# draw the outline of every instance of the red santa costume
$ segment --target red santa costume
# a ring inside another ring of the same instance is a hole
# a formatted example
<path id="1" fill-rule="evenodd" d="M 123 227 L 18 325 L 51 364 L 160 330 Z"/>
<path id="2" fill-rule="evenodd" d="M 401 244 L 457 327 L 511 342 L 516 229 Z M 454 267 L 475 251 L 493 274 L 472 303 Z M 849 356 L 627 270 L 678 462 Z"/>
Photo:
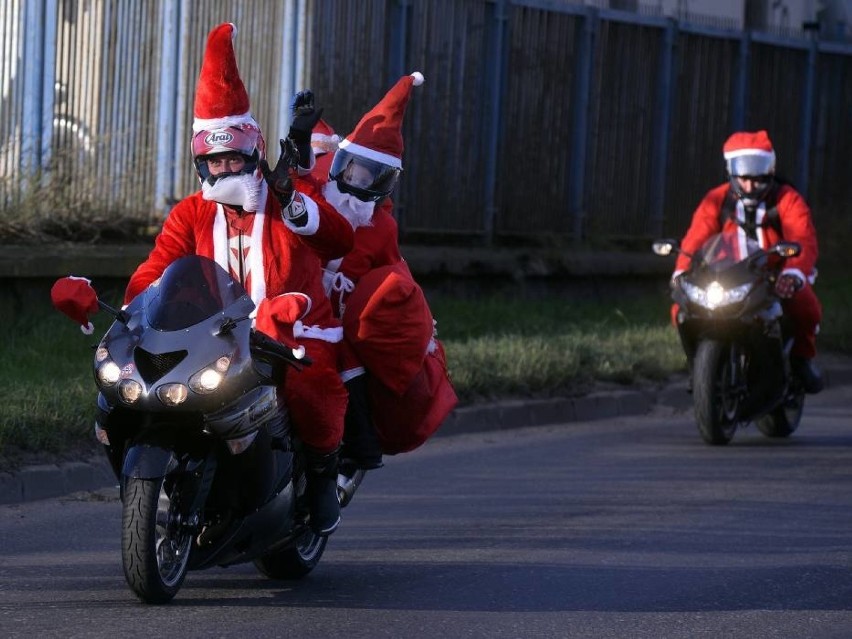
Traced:
<path id="1" fill-rule="evenodd" d="M 251 172 L 208 181 L 199 167 L 203 189 L 179 202 L 170 212 L 150 254 L 131 276 L 125 295 L 126 304 L 157 278 L 173 260 L 188 254 L 199 254 L 213 259 L 243 283 L 256 305 L 268 304 L 280 296 L 298 296 L 301 315 L 290 323 L 277 325 L 258 315 L 258 328 L 287 343 L 297 339 L 314 364 L 299 371 L 289 370 L 282 392 L 299 436 L 306 445 L 320 452 L 334 451 L 341 442 L 347 395 L 337 371 L 337 350 L 343 331 L 334 315 L 322 285 L 322 262 L 346 253 L 352 248 L 353 232 L 350 224 L 326 204 L 297 193 L 292 204 L 307 215 L 307 224 L 297 225 L 268 190 L 257 163 L 265 157 L 265 146 L 259 127 L 250 113 L 248 96 L 238 73 L 232 42 L 236 27 L 226 22 L 210 32 L 199 79 L 194 110 L 193 154 L 197 168 L 206 155 L 233 151 L 242 140 L 250 142 L 242 151 L 256 162 Z"/>
<path id="2" fill-rule="evenodd" d="M 313 185 L 303 187 L 330 204 L 351 223 L 355 230 L 354 248 L 341 259 L 325 261 L 323 281 L 337 316 L 342 318 L 345 335 L 341 367 L 343 379 L 347 381 L 369 371 L 369 389 L 373 418 L 384 452 L 390 454 L 409 450 L 423 443 L 440 425 L 458 401 L 449 379 L 443 348 L 434 335 L 434 322 L 423 292 L 414 280 L 400 252 L 397 223 L 392 213 L 393 203 L 389 197 L 377 197 L 367 201 L 339 188 L 337 176 L 330 179 L 335 144 L 339 139 L 327 123 L 321 120 L 313 132 L 312 143 L 316 161 Z M 423 74 L 415 72 L 400 79 L 374 108 L 364 115 L 351 133 L 336 146 L 350 154 L 400 171 L 403 143 L 401 125 L 412 88 L 423 83 Z"/>
<path id="3" fill-rule="evenodd" d="M 817 272 L 818 242 L 809 206 L 798 192 L 788 184 L 777 184 L 769 197 L 777 210 L 777 223 L 771 223 L 767 198 L 759 202 L 754 214 L 756 240 L 762 248 L 767 248 L 782 240 L 797 242 L 801 245 L 801 254 L 786 261 L 782 273 L 793 275 L 804 284 L 791 298 L 782 301 L 783 310 L 791 319 L 795 327 L 795 337 L 791 355 L 810 361 L 816 354 L 815 338 L 822 313 L 821 306 L 812 288 Z M 700 248 L 709 237 L 724 230 L 739 233 L 741 246 L 745 246 L 748 234 L 742 225 L 746 222 L 746 209 L 741 199 L 733 198 L 731 182 L 727 182 L 709 191 L 694 212 L 690 226 L 681 243 L 683 252 L 678 255 L 673 278 L 689 268 L 690 258 L 684 253 L 692 254 Z M 726 161 L 745 155 L 753 155 L 766 158 L 774 169 L 775 154 L 768 136 L 764 130 L 754 133 L 736 133 L 727 140 L 722 150 Z M 731 216 L 723 218 L 723 212 L 728 198 L 737 200 Z M 673 320 L 677 313 L 676 306 L 672 310 Z"/>

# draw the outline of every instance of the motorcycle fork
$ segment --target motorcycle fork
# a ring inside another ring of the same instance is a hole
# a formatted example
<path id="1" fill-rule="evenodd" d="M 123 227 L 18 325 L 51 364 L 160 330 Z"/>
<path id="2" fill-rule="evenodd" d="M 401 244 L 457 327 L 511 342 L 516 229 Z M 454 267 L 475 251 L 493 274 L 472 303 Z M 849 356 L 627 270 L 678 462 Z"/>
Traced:
<path id="1" fill-rule="evenodd" d="M 187 470 L 180 488 L 182 503 L 188 503 L 188 507 L 183 512 L 181 525 L 187 528 L 191 534 L 196 535 L 205 521 L 202 514 L 213 483 L 217 466 L 215 457 L 211 452 L 201 465 L 191 470 Z"/>
<path id="2" fill-rule="evenodd" d="M 737 343 L 732 343 L 729 352 L 729 364 L 730 376 L 729 385 L 731 394 L 739 400 L 746 396 L 748 392 L 748 359 L 747 354 L 741 346 Z"/>

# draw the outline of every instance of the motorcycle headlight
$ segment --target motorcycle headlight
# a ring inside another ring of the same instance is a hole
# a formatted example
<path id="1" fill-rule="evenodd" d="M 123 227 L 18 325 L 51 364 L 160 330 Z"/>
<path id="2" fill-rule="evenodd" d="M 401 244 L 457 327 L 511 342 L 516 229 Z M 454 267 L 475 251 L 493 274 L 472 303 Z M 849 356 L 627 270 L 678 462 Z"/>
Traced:
<path id="1" fill-rule="evenodd" d="M 698 305 L 711 310 L 740 302 L 747 296 L 752 287 L 752 283 L 746 283 L 730 289 L 726 289 L 718 282 L 714 281 L 709 284 L 706 289 L 694 285 L 683 280 L 682 287 L 688 298 L 692 302 Z"/>
<path id="2" fill-rule="evenodd" d="M 97 378 L 100 385 L 107 387 L 112 386 L 120 379 L 121 370 L 117 364 L 111 360 L 107 359 L 97 368 Z"/>
<path id="3" fill-rule="evenodd" d="M 221 383 L 230 365 L 230 357 L 226 356 L 222 356 L 213 363 L 204 369 L 194 374 L 189 381 L 189 387 L 195 392 L 201 394 L 206 394 L 215 391 Z"/>
<path id="4" fill-rule="evenodd" d="M 187 399 L 188 395 L 188 389 L 186 385 L 177 383 L 170 383 L 159 386 L 156 391 L 156 395 L 164 405 L 171 407 L 179 405 Z"/>
<path id="5" fill-rule="evenodd" d="M 136 402 L 142 394 L 142 387 L 136 380 L 126 379 L 120 382 L 118 390 L 121 399 L 126 403 L 131 404 Z"/>

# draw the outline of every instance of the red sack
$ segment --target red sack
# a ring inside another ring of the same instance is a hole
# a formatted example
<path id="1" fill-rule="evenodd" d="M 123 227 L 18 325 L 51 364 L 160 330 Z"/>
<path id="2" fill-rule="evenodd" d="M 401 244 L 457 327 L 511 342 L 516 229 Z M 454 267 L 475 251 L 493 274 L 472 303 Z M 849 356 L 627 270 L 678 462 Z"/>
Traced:
<path id="1" fill-rule="evenodd" d="M 433 334 L 433 319 L 421 287 L 414 281 L 406 263 L 399 263 L 374 269 L 359 280 L 352 295 L 348 298 L 342 320 L 345 338 L 365 368 L 389 390 L 400 396 L 406 393 L 415 378 L 421 371 L 429 342 Z"/>
<path id="2" fill-rule="evenodd" d="M 369 395 L 374 423 L 385 455 L 411 451 L 418 447 L 434 434 L 458 402 L 446 366 L 446 358 L 442 345 L 435 339 L 436 349 L 425 357 L 423 365 L 408 388 L 401 396 L 389 389 L 373 376 L 369 376 Z"/>

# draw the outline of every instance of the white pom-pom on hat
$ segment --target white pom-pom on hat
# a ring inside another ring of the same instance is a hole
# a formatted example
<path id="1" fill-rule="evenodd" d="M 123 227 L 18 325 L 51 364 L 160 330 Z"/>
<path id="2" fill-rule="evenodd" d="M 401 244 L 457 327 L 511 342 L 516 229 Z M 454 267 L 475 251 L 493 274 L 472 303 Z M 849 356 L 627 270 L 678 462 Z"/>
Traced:
<path id="1" fill-rule="evenodd" d="M 413 79 L 413 85 L 418 86 L 422 85 L 425 79 L 422 73 L 418 71 L 416 71 L 410 74 Z"/>

